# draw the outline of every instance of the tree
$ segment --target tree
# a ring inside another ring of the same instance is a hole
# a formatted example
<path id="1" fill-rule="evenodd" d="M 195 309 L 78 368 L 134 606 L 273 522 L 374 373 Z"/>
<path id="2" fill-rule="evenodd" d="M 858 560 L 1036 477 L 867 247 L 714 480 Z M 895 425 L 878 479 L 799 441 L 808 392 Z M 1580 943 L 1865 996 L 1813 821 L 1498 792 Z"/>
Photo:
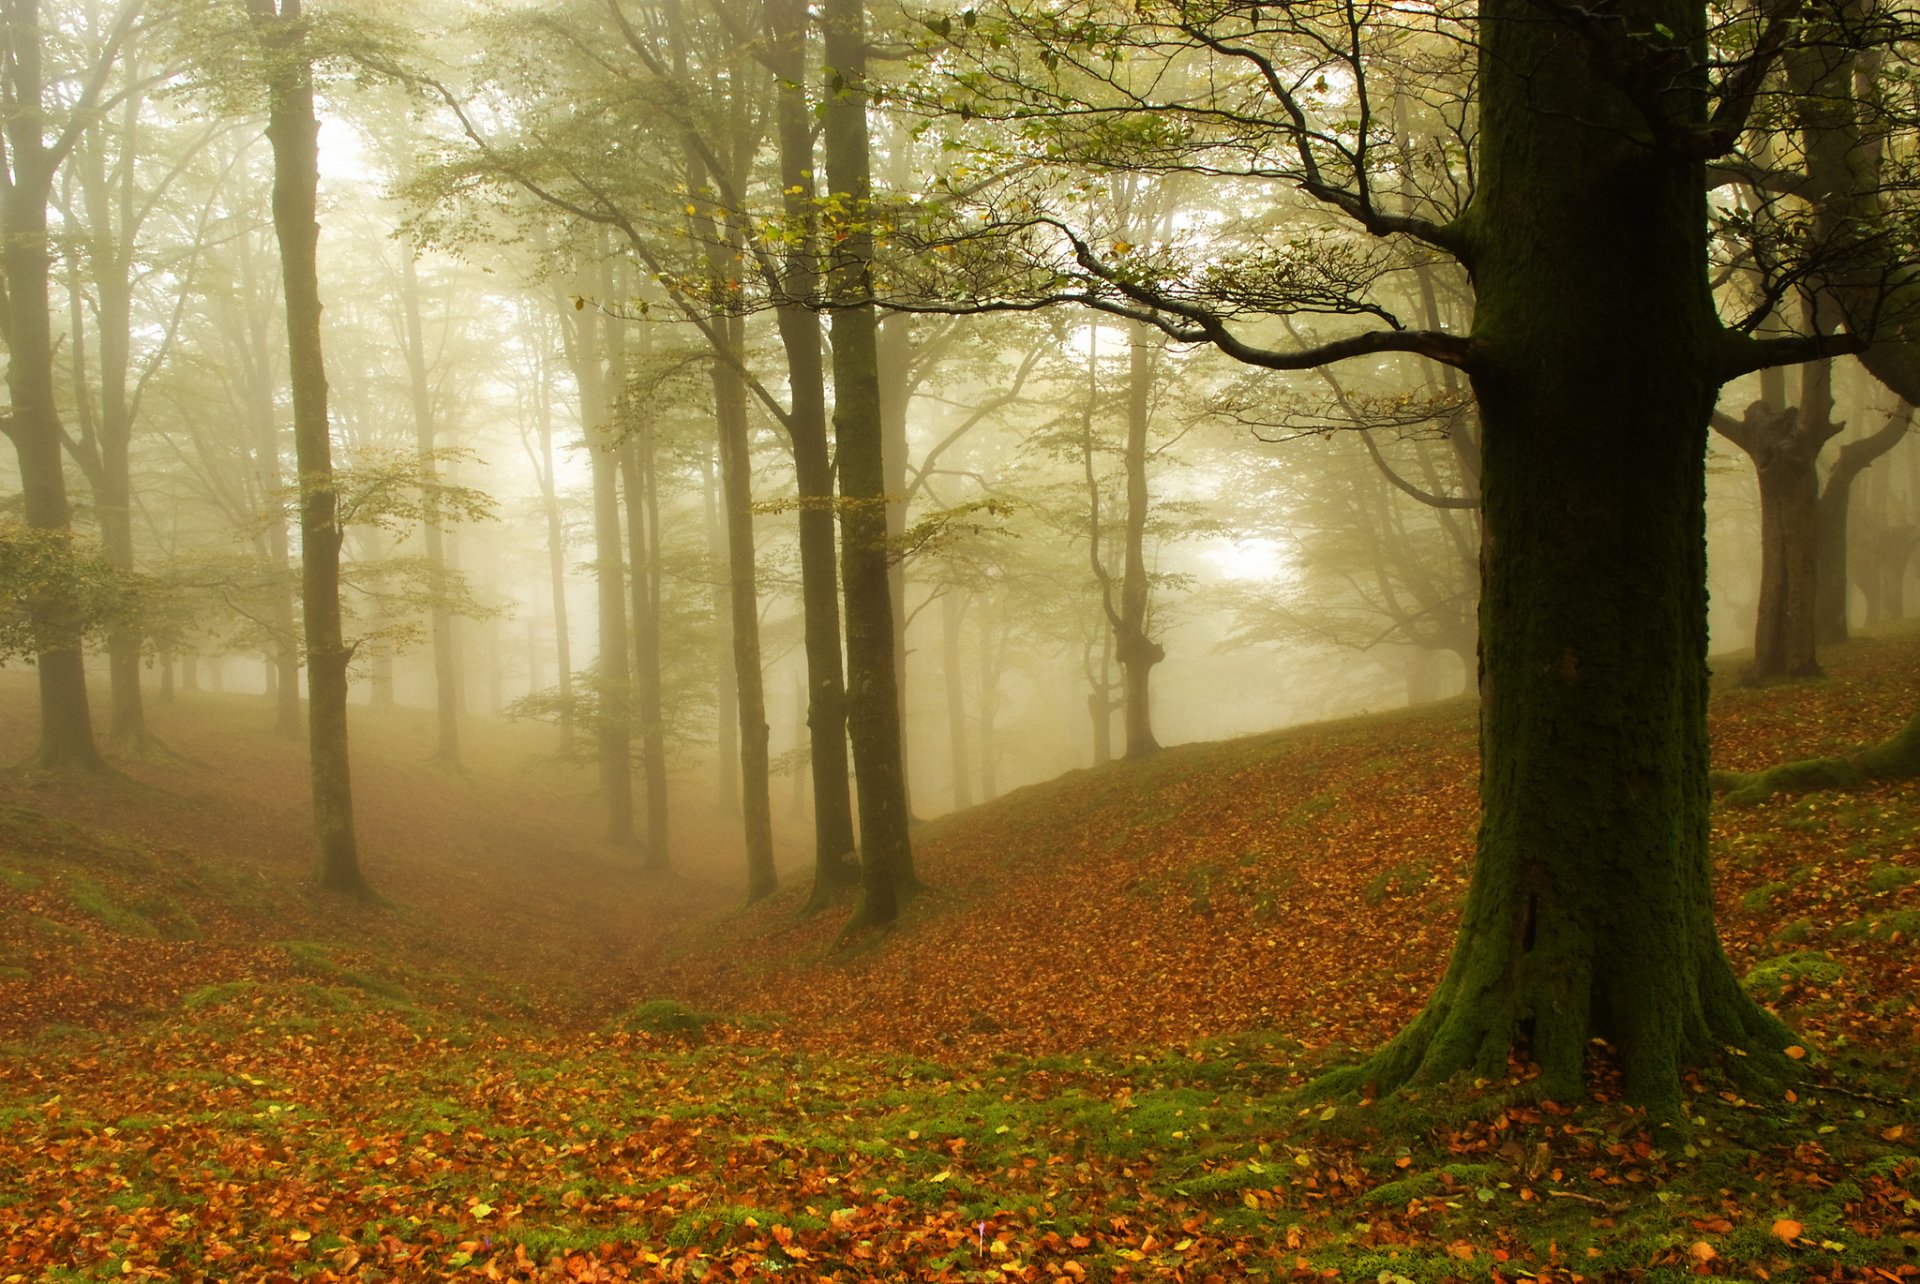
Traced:
<path id="1" fill-rule="evenodd" d="M 328 888 L 367 898 L 372 892 L 361 871 L 353 816 L 347 721 L 348 667 L 352 654 L 343 637 L 339 594 L 342 536 L 333 471 L 318 278 L 318 135 L 312 58 L 307 44 L 308 22 L 300 0 L 247 0 L 247 15 L 260 46 L 269 98 L 267 133 L 274 157 L 273 216 L 281 257 L 297 458 L 301 542 L 302 614 L 308 677 L 309 752 L 315 827 L 321 858 L 321 882 Z"/>
<path id="2" fill-rule="evenodd" d="M 885 480 L 873 273 L 875 234 L 872 192 L 864 0 L 829 0 L 823 11 L 825 64 L 832 74 L 823 111 L 825 170 L 839 214 L 833 231 L 837 244 L 828 274 L 835 397 L 834 420 L 839 472 L 842 576 L 845 597 L 848 674 L 848 724 L 858 789 L 863 898 L 846 930 L 889 926 L 897 917 L 899 897 L 914 886 L 895 658 L 895 627 L 890 595 Z"/>
<path id="3" fill-rule="evenodd" d="M 71 531 L 72 515 L 62 463 L 64 430 L 55 394 L 49 215 L 56 175 L 72 155 L 94 113 L 107 106 L 107 87 L 120 53 L 146 8 L 142 0 L 122 0 L 103 27 L 103 40 L 56 41 L 43 24 L 39 0 L 7 0 L 0 8 L 5 47 L 0 50 L 0 137 L 5 138 L 4 174 L 0 174 L 0 263 L 6 289 L 0 308 L 7 351 L 10 412 L 0 427 L 13 442 L 19 461 L 27 524 L 36 530 L 59 534 Z M 36 656 L 42 723 L 38 759 L 42 766 L 99 768 L 80 643 L 80 606 L 61 597 L 62 579 L 53 578 L 31 608 L 47 647 Z M 76 49 L 84 52 L 75 66 L 61 66 L 60 55 Z"/>
<path id="4" fill-rule="evenodd" d="M 1420 1018 L 1340 1084 L 1383 1091 L 1471 1068 L 1499 1074 L 1516 1050 L 1533 1059 L 1551 1096 L 1578 1094 L 1591 1039 L 1613 1044 L 1632 1099 L 1671 1110 L 1686 1068 L 1741 1049 L 1728 1067 L 1757 1077 L 1785 1070 L 1786 1031 L 1742 991 L 1714 932 L 1708 840 L 1704 474 L 1708 422 L 1720 385 L 1747 372 L 1862 348 L 1868 335 L 1822 332 L 1764 339 L 1720 318 L 1708 281 L 1708 161 L 1726 154 L 1749 125 L 1766 77 L 1801 28 L 1774 8 L 1728 15 L 1713 32 L 1699 0 L 1646 0 L 1603 12 L 1488 0 L 1381 19 L 1333 4 L 1264 9 L 1179 3 L 1121 16 L 1091 5 L 1004 11 L 973 29 L 964 77 L 944 85 L 942 106 L 981 117 L 1020 116 L 1026 160 L 1069 155 L 1090 167 L 1207 172 L 1252 194 L 1292 187 L 1316 208 L 1315 225 L 1290 242 L 1203 236 L 1122 250 L 1064 200 L 1040 198 L 1029 175 L 978 198 L 1025 258 L 1010 272 L 1003 237 L 971 272 L 975 288 L 1017 307 L 1071 299 L 1271 369 L 1310 369 L 1335 360 L 1410 353 L 1464 370 L 1481 407 L 1485 536 L 1481 604 L 1482 812 L 1472 884 L 1451 964 Z M 1407 326 L 1375 289 L 1403 263 L 1435 253 L 1461 261 L 1472 278 L 1476 309 L 1468 334 Z M 1396 150 L 1376 106 L 1402 94 L 1444 115 L 1466 68 L 1450 65 L 1452 49 L 1470 50 L 1478 93 L 1473 123 Z M 1261 317 L 1311 312 L 1363 322 L 1302 349 L 1262 342 Z M 982 234 L 939 232 L 959 273 Z"/>

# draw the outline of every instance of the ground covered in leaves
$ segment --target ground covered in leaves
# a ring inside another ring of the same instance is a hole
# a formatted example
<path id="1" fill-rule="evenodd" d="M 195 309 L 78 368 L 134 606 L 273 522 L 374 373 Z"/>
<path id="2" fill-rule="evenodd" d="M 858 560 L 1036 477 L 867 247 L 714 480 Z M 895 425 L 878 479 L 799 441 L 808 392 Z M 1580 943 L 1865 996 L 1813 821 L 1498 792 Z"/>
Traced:
<path id="1" fill-rule="evenodd" d="M 896 932 L 836 949 L 839 913 L 803 921 L 804 831 L 783 836 L 791 887 L 772 903 L 737 911 L 738 842 L 688 783 L 674 877 L 646 880 L 598 841 L 581 777 L 525 762 L 524 732 L 475 730 L 468 774 L 428 769 L 420 721 L 370 713 L 356 748 L 367 865 L 389 904 L 359 908 L 310 889 L 299 750 L 262 733 L 257 701 L 200 697 L 156 717 L 174 755 L 131 763 L 106 786 L 17 771 L 0 778 L 0 1284 L 43 1279 L 1217 1279 L 1920 1279 L 1920 1114 L 1912 1103 L 1920 1027 L 1920 787 L 1910 783 L 1715 811 L 1721 930 L 1737 969 L 1802 1035 L 1804 1079 L 1777 1100 L 1749 1100 L 1717 1080 L 1692 1083 L 1684 1120 L 1659 1127 L 1617 1101 L 1602 1048 L 1586 1102 L 1536 1101 L 1516 1082 L 1469 1084 L 1377 1102 L 1318 1099 L 1305 1084 L 1409 1018 L 1442 967 L 1466 878 L 1474 808 L 1473 715 L 1465 703 L 1169 752 L 1149 762 L 1077 774 L 921 827 L 919 869 L 933 889 Z M 1914 707 L 1920 637 L 1870 638 L 1833 653 L 1830 680 L 1718 696 L 1715 765 L 1738 769 L 1853 747 L 1892 732 Z M 29 688 L 0 685 L 0 743 L 29 743 Z"/>

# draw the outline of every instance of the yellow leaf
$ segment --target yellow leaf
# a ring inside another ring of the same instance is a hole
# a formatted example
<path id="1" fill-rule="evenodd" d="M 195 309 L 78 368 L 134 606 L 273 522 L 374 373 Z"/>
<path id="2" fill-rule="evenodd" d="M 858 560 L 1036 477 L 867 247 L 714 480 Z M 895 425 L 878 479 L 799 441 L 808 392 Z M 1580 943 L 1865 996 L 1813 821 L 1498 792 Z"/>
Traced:
<path id="1" fill-rule="evenodd" d="M 1191 1238 L 1183 1238 L 1172 1245 L 1175 1252 L 1184 1252 L 1190 1248 L 1194 1242 Z"/>
<path id="2" fill-rule="evenodd" d="M 311 1232 L 303 1229 L 297 1229 L 290 1232 L 289 1238 L 296 1243 L 304 1243 L 308 1241 L 312 1238 Z"/>
<path id="3" fill-rule="evenodd" d="M 470 1210 L 475 1219 L 484 1219 L 496 1210 L 490 1205 L 483 1202 L 472 1205 Z"/>
<path id="4" fill-rule="evenodd" d="M 951 1169 L 946 1169 L 938 1173 L 929 1179 L 930 1183 L 941 1183 L 950 1179 L 953 1174 Z"/>

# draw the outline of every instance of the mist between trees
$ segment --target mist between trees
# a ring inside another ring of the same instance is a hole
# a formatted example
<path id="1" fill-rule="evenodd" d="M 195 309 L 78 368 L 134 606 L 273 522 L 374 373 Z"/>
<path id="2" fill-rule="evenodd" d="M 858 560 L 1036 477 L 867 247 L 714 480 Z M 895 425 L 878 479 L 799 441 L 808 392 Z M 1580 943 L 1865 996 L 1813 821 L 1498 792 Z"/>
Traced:
<path id="1" fill-rule="evenodd" d="M 309 743 L 323 882 L 368 895 L 352 822 L 348 703 L 432 706 L 438 763 L 457 771 L 470 718 L 523 719 L 530 751 L 575 762 L 611 841 L 652 872 L 675 867 L 669 781 L 697 781 L 739 815 L 749 899 L 800 878 L 856 932 L 889 924 L 917 889 L 911 822 L 1048 776 L 1185 741 L 1479 692 L 1485 806 L 1473 889 L 1455 963 L 1424 1017 L 1358 1074 L 1377 1089 L 1529 1054 L 1564 1085 L 1597 1034 L 1620 1048 L 1630 1094 L 1670 1103 L 1680 1071 L 1736 1046 L 1764 1078 L 1787 1037 L 1733 982 L 1707 909 L 1706 655 L 1726 650 L 1754 681 L 1818 674 L 1820 649 L 1904 613 L 1920 487 L 1908 402 L 1916 398 L 1913 12 L 1885 3 L 1237 3 L 862 5 L 859 0 L 538 0 L 493 6 L 240 0 L 7 0 L 0 72 L 8 371 L 4 656 L 37 669 L 45 769 L 96 770 L 110 753 L 165 754 L 163 703 L 196 686 L 263 696 L 260 719 Z M 775 814 L 808 817 L 810 851 L 775 851 Z"/>

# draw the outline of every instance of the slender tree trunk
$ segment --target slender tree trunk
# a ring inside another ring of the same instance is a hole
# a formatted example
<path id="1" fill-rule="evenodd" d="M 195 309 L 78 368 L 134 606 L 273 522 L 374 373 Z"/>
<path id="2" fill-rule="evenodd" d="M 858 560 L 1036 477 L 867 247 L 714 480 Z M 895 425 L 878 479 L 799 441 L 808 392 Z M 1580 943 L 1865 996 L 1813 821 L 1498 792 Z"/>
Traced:
<path id="1" fill-rule="evenodd" d="M 537 408 L 539 449 L 543 508 L 546 524 L 549 585 L 553 621 L 557 688 L 560 699 L 560 748 L 563 756 L 571 749 L 574 735 L 573 700 L 573 672 L 566 586 L 566 542 L 554 468 L 551 416 L 547 406 L 543 379 Z"/>
<path id="2" fill-rule="evenodd" d="M 433 760 L 456 770 L 461 766 L 459 735 L 460 691 L 459 655 L 456 620 L 448 604 L 449 577 L 446 544 L 440 513 L 429 509 L 422 529 L 430 590 L 435 598 L 429 611 L 434 669 L 437 740 Z M 402 305 L 406 356 L 416 449 L 425 468 L 432 468 L 436 441 L 436 422 L 426 351 L 416 256 L 411 245 L 403 246 Z"/>
<path id="3" fill-rule="evenodd" d="M 857 878 L 849 771 L 832 496 L 833 478 L 820 325 L 810 306 L 819 292 L 812 121 L 806 91 L 806 6 L 803 0 L 766 0 L 767 22 L 773 37 L 766 59 L 777 80 L 776 129 L 785 214 L 792 226 L 805 232 L 783 261 L 782 297 L 775 314 L 788 369 L 791 411 L 788 421 L 800 507 L 797 517 L 806 668 L 809 767 L 814 798 L 815 871 L 808 910 L 820 909 Z"/>
<path id="4" fill-rule="evenodd" d="M 738 698 L 734 660 L 730 580 L 726 572 L 726 552 L 718 472 L 711 454 L 703 454 L 701 461 L 706 520 L 707 552 L 712 601 L 712 615 L 716 625 L 716 795 L 720 809 L 736 815 L 741 812 Z"/>
<path id="5" fill-rule="evenodd" d="M 1112 716 L 1115 707 L 1111 669 L 1113 657 L 1113 635 L 1110 629 L 1102 627 L 1100 631 L 1101 649 L 1097 668 L 1093 665 L 1090 646 L 1086 647 L 1085 666 L 1090 687 L 1087 699 L 1087 709 L 1092 725 L 1093 749 L 1093 766 L 1105 766 L 1113 759 Z"/>
<path id="6" fill-rule="evenodd" d="M 1564 1100 L 1580 1093 L 1589 1041 L 1600 1036 L 1617 1048 L 1630 1098 L 1666 1111 L 1678 1105 L 1682 1068 L 1740 1047 L 1745 1074 L 1782 1066 L 1786 1032 L 1742 992 L 1714 931 L 1708 841 L 1704 459 L 1720 330 L 1707 283 L 1705 185 L 1699 163 L 1645 141 L 1643 117 L 1589 62 L 1591 46 L 1572 19 L 1545 13 L 1529 0 L 1486 0 L 1480 10 L 1480 172 L 1471 210 L 1458 229 L 1469 239 L 1477 294 L 1472 379 L 1483 412 L 1486 498 L 1482 614 L 1482 820 L 1467 904 L 1450 967 L 1420 1018 L 1349 1080 L 1386 1089 L 1467 1069 L 1502 1075 L 1517 1045 L 1541 1065 L 1543 1091 Z M 1635 22 L 1674 32 L 1684 48 L 1703 48 L 1703 10 L 1687 0 L 1653 0 L 1635 10 Z M 1705 100 L 1698 84 L 1668 90 L 1660 101 L 1678 112 Z"/>
<path id="7" fill-rule="evenodd" d="M 878 321 L 876 331 L 876 366 L 878 381 L 887 536 L 890 547 L 899 547 L 906 528 L 908 514 L 907 479 L 909 461 L 908 412 L 910 401 L 911 318 L 895 313 Z M 908 718 L 908 647 L 910 618 L 907 611 L 906 566 L 902 559 L 890 558 L 888 575 L 897 715 L 901 733 L 901 787 L 912 822 L 911 744 L 905 730 Z"/>
<path id="8" fill-rule="evenodd" d="M 977 604 L 979 646 L 978 655 L 978 706 L 980 775 L 981 779 L 980 802 L 991 802 L 998 796 L 997 773 L 996 717 L 999 704 L 998 686 L 999 670 L 996 660 L 990 596 L 982 595 Z"/>
<path id="9" fill-rule="evenodd" d="M 639 429 L 625 445 L 621 460 L 626 499 L 634 630 L 634 678 L 640 734 L 646 822 L 645 867 L 657 873 L 671 869 L 666 750 L 660 648 L 661 637 L 658 499 L 654 484 L 654 427 L 650 416 L 643 415 Z"/>
<path id="10" fill-rule="evenodd" d="M 1147 440 L 1156 352 L 1145 326 L 1132 326 L 1129 367 L 1127 438 L 1125 453 L 1127 506 L 1119 616 L 1116 629 L 1116 655 L 1122 669 L 1125 757 L 1136 760 L 1160 749 L 1151 727 L 1150 672 L 1165 656 L 1165 650 L 1149 636 L 1150 588 L 1145 559 L 1145 534 L 1149 508 L 1147 476 Z"/>
<path id="11" fill-rule="evenodd" d="M 749 904 L 778 890 L 772 847 L 770 808 L 769 738 L 761 663 L 746 386 L 737 369 L 726 361 L 714 362 L 713 376 L 727 542 L 729 600 L 740 754 L 742 812 L 745 825 Z M 729 317 L 727 327 L 736 355 L 744 351 L 744 321 Z"/>
<path id="12" fill-rule="evenodd" d="M 957 810 L 972 806 L 971 759 L 965 703 L 961 648 L 961 641 L 967 602 L 955 588 L 950 588 L 941 596 L 947 717 L 949 729 L 953 807 Z"/>
<path id="13" fill-rule="evenodd" d="M 902 754 L 893 611 L 889 581 L 885 484 L 875 309 L 872 300 L 872 258 L 870 142 L 866 109 L 865 18 L 862 0 L 825 0 L 825 63 L 835 74 L 824 107 L 825 162 L 829 186 L 846 207 L 829 277 L 836 405 L 834 410 L 841 499 L 841 547 L 848 658 L 848 723 L 858 787 L 863 897 L 848 928 L 887 926 L 897 918 L 899 895 L 914 882 Z"/>
<path id="14" fill-rule="evenodd" d="M 337 522 L 317 271 L 318 128 L 310 63 L 306 59 L 301 1 L 250 0 L 247 9 L 271 58 L 268 136 L 274 157 L 273 218 L 282 261 L 300 500 L 303 629 L 307 653 L 309 749 L 316 834 L 321 854 L 321 880 L 326 887 L 363 896 L 371 894 L 360 868 L 353 818 L 347 718 L 349 646 L 344 642 L 339 595 L 342 532 Z"/>
<path id="15" fill-rule="evenodd" d="M 601 794 L 606 810 L 606 836 L 610 843 L 626 847 L 635 842 L 630 754 L 631 732 L 625 570 L 617 484 L 616 410 L 622 389 L 603 363 L 616 348 L 615 322 L 593 308 L 563 309 L 563 338 L 580 397 L 581 421 L 591 467 L 595 561 L 597 650 L 595 681 L 597 689 L 595 734 Z"/>

